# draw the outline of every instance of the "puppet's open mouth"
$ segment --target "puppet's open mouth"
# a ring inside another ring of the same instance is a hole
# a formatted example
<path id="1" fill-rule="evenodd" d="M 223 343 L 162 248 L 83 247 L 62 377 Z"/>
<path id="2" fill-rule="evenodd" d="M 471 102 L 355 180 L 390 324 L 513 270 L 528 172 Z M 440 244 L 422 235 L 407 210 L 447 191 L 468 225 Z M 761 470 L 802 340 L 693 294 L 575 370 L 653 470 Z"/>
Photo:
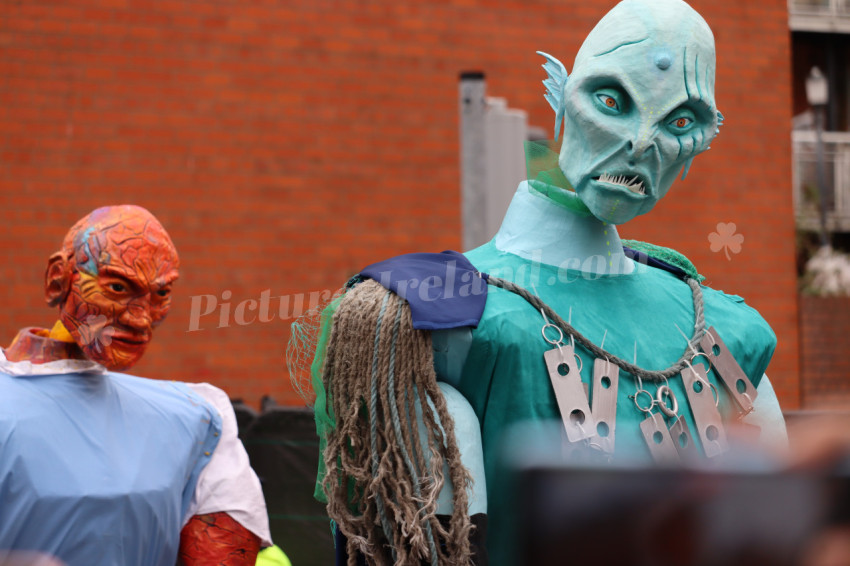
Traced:
<path id="1" fill-rule="evenodd" d="M 613 175 L 604 173 L 598 177 L 594 178 L 596 181 L 619 187 L 624 188 L 633 193 L 639 195 L 646 195 L 646 188 L 647 184 L 644 178 L 639 175 Z"/>

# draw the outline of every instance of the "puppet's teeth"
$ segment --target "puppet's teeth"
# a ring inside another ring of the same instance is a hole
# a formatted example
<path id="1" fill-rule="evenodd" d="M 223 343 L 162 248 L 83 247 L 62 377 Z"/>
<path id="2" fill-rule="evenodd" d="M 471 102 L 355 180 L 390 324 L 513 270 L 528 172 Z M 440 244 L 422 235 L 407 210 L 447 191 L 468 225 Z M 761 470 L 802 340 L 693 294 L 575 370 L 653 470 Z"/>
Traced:
<path id="1" fill-rule="evenodd" d="M 630 179 L 625 175 L 614 176 L 606 173 L 602 173 L 599 178 L 599 181 L 611 184 L 623 186 L 625 188 L 637 194 L 645 195 L 645 189 L 642 180 L 636 175 Z"/>

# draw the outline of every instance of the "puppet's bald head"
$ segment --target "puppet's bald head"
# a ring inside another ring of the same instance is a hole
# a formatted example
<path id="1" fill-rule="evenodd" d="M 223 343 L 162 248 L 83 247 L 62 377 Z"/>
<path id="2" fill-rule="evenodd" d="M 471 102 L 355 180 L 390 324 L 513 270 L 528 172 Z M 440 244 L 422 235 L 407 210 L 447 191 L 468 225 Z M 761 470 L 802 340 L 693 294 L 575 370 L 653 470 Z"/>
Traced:
<path id="1" fill-rule="evenodd" d="M 715 50 L 712 32 L 702 17 L 682 0 L 624 0 L 603 17 L 583 43 L 563 90 L 564 137 L 559 164 L 566 177 L 584 203 L 597 218 L 617 225 L 648 211 L 666 194 L 679 172 L 687 169 L 695 156 L 706 149 L 717 132 L 719 117 L 714 96 L 715 74 Z"/>
<path id="2" fill-rule="evenodd" d="M 165 318 L 170 307 L 171 286 L 178 276 L 179 258 L 170 237 L 156 218 L 144 208 L 131 205 L 122 205 L 99 208 L 77 222 L 66 235 L 61 251 L 51 256 L 46 276 L 46 297 L 48 305 L 60 307 L 60 319 L 89 359 L 116 370 L 128 368 L 140 359 L 151 338 L 153 328 Z"/>

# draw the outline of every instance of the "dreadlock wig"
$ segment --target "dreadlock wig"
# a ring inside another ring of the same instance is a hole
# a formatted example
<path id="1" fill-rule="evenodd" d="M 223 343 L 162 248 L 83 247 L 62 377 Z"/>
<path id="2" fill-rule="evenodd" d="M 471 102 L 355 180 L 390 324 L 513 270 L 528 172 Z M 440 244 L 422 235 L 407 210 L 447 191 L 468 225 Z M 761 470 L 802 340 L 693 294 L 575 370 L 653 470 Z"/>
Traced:
<path id="1" fill-rule="evenodd" d="M 414 329 L 408 303 L 373 280 L 365 280 L 347 291 L 333 315 L 322 368 L 322 383 L 327 396 L 327 411 L 335 424 L 326 434 L 326 446 L 323 454 L 326 471 L 322 486 L 328 502 L 328 514 L 347 537 L 349 565 L 354 566 L 357 553 L 362 553 L 370 565 L 418 565 L 422 564 L 465 565 L 470 563 L 469 538 L 472 528 L 468 514 L 467 488 L 472 480 L 461 459 L 455 438 L 453 422 L 436 380 L 430 332 Z M 453 512 L 448 521 L 437 519 L 437 496 L 447 480 L 453 487 Z"/>

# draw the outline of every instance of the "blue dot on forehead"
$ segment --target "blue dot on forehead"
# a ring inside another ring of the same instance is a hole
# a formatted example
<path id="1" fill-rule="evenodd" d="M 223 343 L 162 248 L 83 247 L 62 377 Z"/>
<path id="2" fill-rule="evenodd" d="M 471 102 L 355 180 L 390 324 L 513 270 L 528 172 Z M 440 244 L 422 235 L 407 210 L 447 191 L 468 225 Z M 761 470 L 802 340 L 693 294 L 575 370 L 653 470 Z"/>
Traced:
<path id="1" fill-rule="evenodd" d="M 657 54 L 655 60 L 655 64 L 658 68 L 662 70 L 666 70 L 670 68 L 672 64 L 672 57 L 667 51 Z"/>

